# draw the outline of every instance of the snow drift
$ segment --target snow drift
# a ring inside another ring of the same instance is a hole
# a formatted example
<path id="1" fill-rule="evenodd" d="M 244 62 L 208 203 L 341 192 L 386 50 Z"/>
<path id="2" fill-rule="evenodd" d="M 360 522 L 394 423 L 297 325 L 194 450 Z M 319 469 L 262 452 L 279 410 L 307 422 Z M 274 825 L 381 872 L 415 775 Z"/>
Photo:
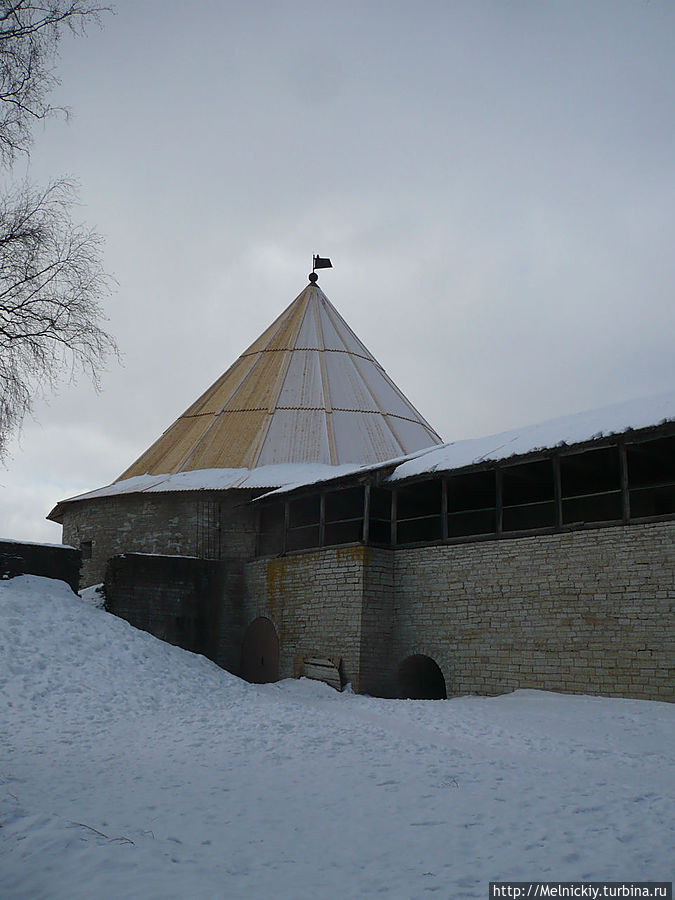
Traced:
<path id="1" fill-rule="evenodd" d="M 669 792 L 674 782 L 675 707 L 662 703 L 522 691 L 498 698 L 467 697 L 448 701 L 387 701 L 337 692 L 308 681 L 249 686 L 202 658 L 165 644 L 77 598 L 60 582 L 27 576 L 0 583 L 0 897 L 15 898 L 229 898 L 406 897 L 485 898 L 490 880 L 670 880 L 675 829 Z"/>

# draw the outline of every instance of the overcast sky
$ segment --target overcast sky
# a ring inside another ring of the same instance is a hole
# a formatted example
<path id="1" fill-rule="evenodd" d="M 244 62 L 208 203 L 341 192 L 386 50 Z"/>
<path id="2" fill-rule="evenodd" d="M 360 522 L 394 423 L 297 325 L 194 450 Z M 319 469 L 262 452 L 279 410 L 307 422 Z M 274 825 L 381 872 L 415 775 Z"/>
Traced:
<path id="1" fill-rule="evenodd" d="M 100 395 L 84 380 L 37 406 L 0 477 L 0 535 L 59 542 L 61 528 L 43 519 L 56 501 L 111 482 L 219 375 L 305 286 L 313 252 L 332 257 L 334 269 L 319 273 L 322 289 L 407 396 L 448 442 L 675 388 L 675 250 L 675 4 L 670 0 L 522 0 L 303 2 L 120 0 L 102 30 L 63 43 L 56 100 L 73 108 L 70 122 L 52 120 L 37 132 L 32 160 L 15 171 L 39 183 L 67 173 L 81 181 L 79 217 L 106 236 L 105 264 L 119 284 L 107 305 L 108 325 L 124 353 L 124 364 L 108 368 Z"/>

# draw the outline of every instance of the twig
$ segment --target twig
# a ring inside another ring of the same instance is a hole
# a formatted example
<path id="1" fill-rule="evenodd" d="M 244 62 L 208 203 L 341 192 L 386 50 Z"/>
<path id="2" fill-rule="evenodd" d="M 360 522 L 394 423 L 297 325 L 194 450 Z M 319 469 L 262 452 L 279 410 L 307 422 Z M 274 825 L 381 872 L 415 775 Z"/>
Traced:
<path id="1" fill-rule="evenodd" d="M 125 837 L 120 837 L 112 838 L 99 831 L 91 826 L 81 823 L 75 822 L 71 822 L 71 824 L 80 827 L 85 828 L 101 836 L 107 840 L 111 842 L 127 843 L 132 845 L 136 845 L 134 841 Z"/>

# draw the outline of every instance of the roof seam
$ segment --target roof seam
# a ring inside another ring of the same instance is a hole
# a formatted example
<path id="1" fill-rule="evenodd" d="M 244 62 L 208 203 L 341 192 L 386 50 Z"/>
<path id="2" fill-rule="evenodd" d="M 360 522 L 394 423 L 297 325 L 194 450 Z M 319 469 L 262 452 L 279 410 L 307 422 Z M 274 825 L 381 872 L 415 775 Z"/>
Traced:
<path id="1" fill-rule="evenodd" d="M 347 407 L 338 407 L 332 406 L 330 412 L 342 412 L 357 413 L 367 415 L 375 415 L 394 418 L 418 424 L 427 431 L 428 427 L 418 419 L 401 415 L 397 413 L 383 412 L 378 409 L 372 410 Z M 180 418 L 198 418 L 202 416 L 218 416 L 229 413 L 254 412 L 264 412 L 269 414 L 268 407 L 241 407 L 221 410 L 219 413 L 204 413 L 194 414 L 188 417 L 184 416 Z M 287 406 L 277 406 L 275 410 L 316 411 L 325 411 L 325 407 L 321 406 Z"/>
<path id="2" fill-rule="evenodd" d="M 327 348 L 325 346 L 321 348 L 315 347 L 299 347 L 289 346 L 281 348 L 267 348 L 249 353 L 248 352 L 241 354 L 240 358 L 266 353 L 278 353 L 302 351 L 307 352 L 332 353 L 339 353 L 365 360 L 372 363 L 381 371 L 385 371 L 381 364 L 373 357 L 351 351 L 347 349 Z"/>

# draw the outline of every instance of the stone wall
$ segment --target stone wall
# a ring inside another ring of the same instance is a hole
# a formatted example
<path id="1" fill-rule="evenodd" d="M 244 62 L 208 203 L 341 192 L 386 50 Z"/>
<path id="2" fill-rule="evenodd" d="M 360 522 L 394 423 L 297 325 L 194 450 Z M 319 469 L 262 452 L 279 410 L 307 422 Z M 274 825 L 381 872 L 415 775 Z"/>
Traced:
<path id="1" fill-rule="evenodd" d="M 77 594 L 79 583 L 80 563 L 80 552 L 73 547 L 7 540 L 0 540 L 0 578 L 10 578 L 26 574 L 30 574 L 65 581 Z"/>
<path id="2" fill-rule="evenodd" d="M 188 650 L 202 654 L 218 662 L 222 632 L 228 625 L 222 621 L 223 565 L 217 561 L 183 557 L 136 554 L 127 554 L 111 558 L 108 564 L 105 580 L 106 609 L 159 638 Z"/>
<path id="3" fill-rule="evenodd" d="M 361 614 L 361 647 L 359 668 L 360 672 L 359 684 L 361 692 L 382 696 L 395 694 L 392 666 L 395 587 L 395 551 L 376 548 L 364 548 L 364 585 Z"/>
<path id="4" fill-rule="evenodd" d="M 654 523 L 506 540 L 395 551 L 396 600 L 392 659 L 395 664 L 414 652 L 431 656 L 443 670 L 449 694 L 475 693 L 494 694 L 518 688 L 527 688 L 675 701 L 675 523 Z"/>
<path id="5" fill-rule="evenodd" d="M 441 667 L 449 695 L 467 693 L 496 694 L 516 687 L 675 700 L 673 609 L 675 602 L 675 522 L 665 522 L 601 528 L 519 538 L 390 550 L 357 545 L 300 552 L 277 558 L 255 559 L 255 511 L 248 503 L 250 491 L 125 495 L 73 504 L 64 514 L 64 540 L 78 547 L 80 541 L 92 541 L 92 558 L 84 562 L 83 586 L 102 581 L 108 557 L 135 552 L 219 557 L 222 575 L 219 635 L 214 658 L 229 671 L 239 672 L 242 641 L 248 625 L 260 615 L 273 621 L 280 640 L 280 678 L 293 676 L 301 656 L 342 657 L 343 676 L 359 691 L 385 695 L 395 693 L 396 673 L 401 662 L 413 653 L 429 656 Z"/>
<path id="6" fill-rule="evenodd" d="M 258 559 L 246 565 L 245 621 L 247 625 L 259 616 L 266 616 L 275 625 L 280 641 L 279 674 L 281 678 L 291 677 L 295 674 L 298 659 L 304 656 L 341 657 L 343 680 L 350 681 L 358 691 L 361 659 L 361 614 L 364 589 L 364 560 L 370 551 L 361 545 L 290 554 L 285 557 Z"/>
<path id="7" fill-rule="evenodd" d="M 255 550 L 255 511 L 246 503 L 252 496 L 251 491 L 139 493 L 97 498 L 69 504 L 63 512 L 63 541 L 75 547 L 91 542 L 91 557 L 82 561 L 81 587 L 103 582 L 107 561 L 113 556 L 133 552 L 218 558 L 228 563 L 228 588 L 231 593 L 242 590 L 242 567 L 235 562 L 251 558 Z"/>
<path id="8" fill-rule="evenodd" d="M 656 523 L 493 541 L 392 550 L 359 547 L 331 548 L 252 562 L 247 567 L 245 618 L 249 623 L 260 614 L 273 620 L 281 642 L 281 677 L 291 676 L 296 655 L 342 656 L 344 673 L 358 691 L 395 696 L 397 668 L 409 655 L 430 656 L 442 669 L 448 694 L 494 694 L 524 688 L 675 701 L 675 523 Z"/>

